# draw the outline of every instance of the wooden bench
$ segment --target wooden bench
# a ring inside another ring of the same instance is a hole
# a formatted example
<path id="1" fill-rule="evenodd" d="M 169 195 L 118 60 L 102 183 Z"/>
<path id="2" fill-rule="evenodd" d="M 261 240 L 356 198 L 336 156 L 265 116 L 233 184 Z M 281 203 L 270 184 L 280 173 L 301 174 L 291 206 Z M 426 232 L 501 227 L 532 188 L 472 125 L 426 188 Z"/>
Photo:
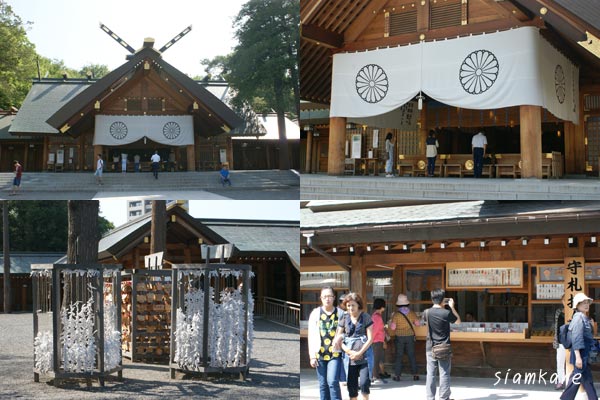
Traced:
<path id="1" fill-rule="evenodd" d="M 418 155 L 402 155 L 402 154 L 398 156 L 398 163 L 396 168 L 398 172 L 398 176 L 413 176 L 415 168 L 416 166 L 418 170 L 418 164 L 419 160 L 423 160 L 423 157 Z"/>
<path id="2" fill-rule="evenodd" d="M 521 154 L 496 154 L 496 178 L 499 178 L 503 176 L 508 176 L 514 179 L 521 175 Z"/>
<path id="3" fill-rule="evenodd" d="M 472 154 L 451 154 L 446 156 L 446 163 L 444 166 L 444 176 L 457 176 L 462 177 L 472 175 L 474 175 L 474 163 Z M 487 176 L 488 178 L 492 176 L 492 172 L 493 166 L 490 164 L 484 164 L 482 170 L 482 176 Z"/>

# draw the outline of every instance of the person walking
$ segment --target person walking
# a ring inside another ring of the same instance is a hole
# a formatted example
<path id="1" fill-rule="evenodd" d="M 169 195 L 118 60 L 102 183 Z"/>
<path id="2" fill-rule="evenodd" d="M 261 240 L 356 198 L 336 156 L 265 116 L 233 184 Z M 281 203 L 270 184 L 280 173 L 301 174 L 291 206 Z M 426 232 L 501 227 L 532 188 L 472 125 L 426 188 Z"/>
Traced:
<path id="1" fill-rule="evenodd" d="M 320 400 L 342 400 L 339 382 L 339 370 L 341 367 L 341 350 L 333 343 L 340 319 L 341 319 L 344 311 L 335 306 L 335 297 L 333 288 L 329 287 L 324 287 L 321 291 L 321 301 L 322 305 L 311 312 L 308 323 L 308 342 L 310 362 L 311 367 L 316 369 L 319 382 L 320 396 Z"/>
<path id="2" fill-rule="evenodd" d="M 419 380 L 415 352 L 415 343 L 416 337 L 414 327 L 419 325 L 418 318 L 414 312 L 410 310 L 409 306 L 410 302 L 405 294 L 399 294 L 396 301 L 397 311 L 391 316 L 389 325 L 390 329 L 390 336 L 395 337 L 395 348 L 394 381 L 400 381 L 401 377 L 403 358 L 406 351 L 414 381 Z"/>
<path id="3" fill-rule="evenodd" d="M 115 152 L 113 155 L 113 171 L 116 172 L 117 172 L 119 163 L 119 157 L 118 153 Z"/>
<path id="4" fill-rule="evenodd" d="M 435 130 L 430 130 L 428 136 L 426 140 L 426 157 L 428 161 L 427 168 L 427 173 L 429 177 L 433 177 L 435 172 L 435 167 L 436 159 L 438 152 L 439 144 L 435 136 Z"/>
<path id="5" fill-rule="evenodd" d="M 158 151 L 154 151 L 156 152 L 151 156 L 152 168 L 153 174 L 156 180 L 157 178 L 158 180 L 158 173 L 161 159 L 159 153 L 158 155 Z"/>
<path id="6" fill-rule="evenodd" d="M 356 293 L 348 293 L 344 299 L 344 306 L 346 307 L 347 313 L 344 318 L 340 322 L 337 332 L 336 339 L 343 339 L 341 347 L 344 352 L 348 355 L 349 361 L 347 380 L 347 387 L 350 400 L 357 400 L 359 388 L 362 395 L 362 400 L 368 400 L 370 392 L 370 385 L 371 383 L 367 358 L 367 351 L 371 346 L 373 339 L 373 330 L 372 326 L 373 322 L 369 314 L 362 311 L 364 304 L 360 295 Z"/>
<path id="7" fill-rule="evenodd" d="M 127 162 L 128 154 L 124 153 L 121 154 L 121 159 L 122 173 L 126 173 L 127 169 Z"/>
<path id="8" fill-rule="evenodd" d="M 426 396 L 427 400 L 435 400 L 436 391 L 435 372 L 436 368 L 439 368 L 440 400 L 449 400 L 451 392 L 450 387 L 451 357 L 451 353 L 444 359 L 436 359 L 433 355 L 432 348 L 440 344 L 445 344 L 450 345 L 450 323 L 460 324 L 460 317 L 454 307 L 454 299 L 445 299 L 445 291 L 442 289 L 435 289 L 431 291 L 431 298 L 433 306 L 425 311 L 425 320 L 428 325 L 428 331 L 426 343 L 426 366 L 427 370 L 426 385 Z M 450 309 L 444 308 L 446 304 Z"/>
<path id="9" fill-rule="evenodd" d="M 139 154 L 135 154 L 134 157 L 134 171 L 136 172 L 140 172 L 140 156 Z"/>
<path id="10" fill-rule="evenodd" d="M 14 160 L 13 162 L 14 174 L 12 191 L 9 195 L 17 195 L 20 188 L 21 181 L 23 168 L 22 167 L 18 160 Z"/>
<path id="11" fill-rule="evenodd" d="M 392 172 L 393 168 L 394 156 L 394 145 L 392 141 L 393 136 L 390 131 L 386 136 L 385 144 L 386 158 L 386 163 L 385 167 L 386 177 L 394 177 Z"/>
<path id="12" fill-rule="evenodd" d="M 472 152 L 474 160 L 474 177 L 479 179 L 482 175 L 483 165 L 483 158 L 484 158 L 487 146 L 487 139 L 484 133 L 481 131 L 472 137 Z"/>
<path id="13" fill-rule="evenodd" d="M 564 307 L 560 307 L 555 310 L 554 323 L 554 330 L 553 347 L 556 351 L 556 360 L 557 382 L 555 389 L 558 390 L 564 390 L 565 386 L 565 371 L 566 351 L 563 345 L 558 341 L 559 329 L 565 322 Z M 561 300 L 561 302 L 564 298 L 564 294 Z"/>
<path id="14" fill-rule="evenodd" d="M 374 359 L 372 368 L 373 384 L 380 382 L 386 384 L 384 366 L 385 354 L 384 350 L 388 347 L 385 341 L 385 328 L 382 315 L 385 311 L 386 304 L 384 299 L 380 298 L 375 298 L 373 305 L 373 313 L 370 315 L 373 322 L 373 344 L 372 346 L 374 355 Z"/>
<path id="15" fill-rule="evenodd" d="M 571 334 L 572 345 L 571 349 L 570 360 L 574 367 L 573 371 L 569 377 L 567 385 L 560 398 L 562 400 L 574 400 L 582 384 L 588 399 L 598 399 L 597 393 L 594 387 L 591 368 L 589 360 L 590 351 L 594 342 L 592 322 L 590 318 L 585 314 L 589 312 L 590 304 L 594 301 L 583 293 L 577 293 L 574 297 L 572 302 L 574 311 L 572 319 L 569 325 L 569 330 Z"/>
<path id="16" fill-rule="evenodd" d="M 102 178 L 104 162 L 101 154 L 97 154 L 97 167 L 94 174 L 96 178 L 96 181 L 97 185 L 103 185 Z"/>

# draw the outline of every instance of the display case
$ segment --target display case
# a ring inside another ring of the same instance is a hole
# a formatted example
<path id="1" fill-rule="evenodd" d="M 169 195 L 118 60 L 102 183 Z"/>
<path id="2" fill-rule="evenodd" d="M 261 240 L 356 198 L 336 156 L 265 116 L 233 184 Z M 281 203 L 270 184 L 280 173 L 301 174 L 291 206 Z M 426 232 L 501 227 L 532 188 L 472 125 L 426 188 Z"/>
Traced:
<path id="1" fill-rule="evenodd" d="M 447 263 L 446 270 L 446 287 L 448 290 L 480 288 L 484 289 L 489 288 L 523 288 L 523 262 L 509 261 L 507 262 L 461 263 Z"/>
<path id="2" fill-rule="evenodd" d="M 527 322 L 527 316 L 528 298 L 527 294 L 519 293 L 488 293 L 486 297 L 485 306 L 486 314 L 484 318 L 487 321 L 494 321 L 502 323 L 506 323 Z"/>
<path id="3" fill-rule="evenodd" d="M 450 335 L 451 341 L 501 341 L 522 340 L 526 339 L 527 335 L 528 323 L 507 323 L 489 322 L 485 323 L 477 322 L 463 322 L 460 324 L 451 324 L 451 333 Z M 417 339 L 424 340 L 427 335 L 428 329 L 427 325 L 415 327 Z"/>
<path id="4" fill-rule="evenodd" d="M 301 310 L 301 314 L 300 319 L 304 321 L 308 320 L 310 314 L 313 309 L 321 305 L 320 292 L 323 287 L 330 286 L 334 288 L 335 294 L 339 297 L 343 293 L 349 292 L 349 273 L 344 271 L 333 271 L 329 272 L 305 272 L 301 273 L 300 286 Z"/>
<path id="5" fill-rule="evenodd" d="M 392 270 L 373 270 L 371 271 L 367 271 L 366 288 L 367 297 L 366 300 L 366 310 L 370 315 L 373 310 L 372 310 L 374 299 L 381 298 L 385 300 L 387 306 L 386 311 L 387 315 L 383 315 L 384 319 L 393 312 L 395 308 L 394 306 L 396 299 L 394 298 L 393 285 L 393 274 Z"/>

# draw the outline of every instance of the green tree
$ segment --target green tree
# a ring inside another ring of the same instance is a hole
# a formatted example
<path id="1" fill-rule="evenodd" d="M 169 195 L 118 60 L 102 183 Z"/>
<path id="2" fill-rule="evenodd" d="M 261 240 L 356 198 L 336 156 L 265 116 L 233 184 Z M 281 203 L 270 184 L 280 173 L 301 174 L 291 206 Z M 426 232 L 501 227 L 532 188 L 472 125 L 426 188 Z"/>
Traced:
<path id="1" fill-rule="evenodd" d="M 88 73 L 91 73 L 93 79 L 97 79 L 101 78 L 106 75 L 110 72 L 108 66 L 101 64 L 87 64 L 80 69 L 78 73 L 81 78 L 86 77 Z"/>
<path id="2" fill-rule="evenodd" d="M 66 201 L 8 201 L 9 217 L 10 249 L 14 251 L 43 252 L 43 251 L 60 252 L 67 251 L 68 214 Z M 99 235 L 103 235 L 110 230 L 114 228 L 113 224 L 102 217 L 98 217 Z"/>
<path id="3" fill-rule="evenodd" d="M 26 26 L 18 16 L 13 13 L 12 9 L 4 0 L 0 0 L 0 108 L 6 109 L 12 106 L 19 107 L 29 90 L 31 77 L 35 76 L 36 68 L 36 56 L 35 47 L 28 39 L 26 35 Z"/>
<path id="4" fill-rule="evenodd" d="M 253 109 L 258 113 L 273 110 L 277 113 L 279 134 L 279 169 L 289 169 L 289 154 L 285 130 L 285 112 L 299 113 L 298 49 L 299 45 L 299 0 L 251 0 L 244 4 L 234 22 L 238 43 L 231 55 L 219 56 L 211 60 L 204 60 L 202 64 L 207 66 L 207 72 L 222 76 L 231 84 L 235 91 L 235 96 L 232 100 L 233 108 L 241 109 L 247 105 L 254 107 L 260 105 L 266 109 Z"/>

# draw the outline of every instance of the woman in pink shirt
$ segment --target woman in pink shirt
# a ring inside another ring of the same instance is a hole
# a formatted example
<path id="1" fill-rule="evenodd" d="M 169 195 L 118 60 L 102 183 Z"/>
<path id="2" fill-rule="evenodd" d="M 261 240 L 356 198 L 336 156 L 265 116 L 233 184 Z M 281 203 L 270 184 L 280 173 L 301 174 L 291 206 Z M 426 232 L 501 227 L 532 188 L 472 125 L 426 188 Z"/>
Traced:
<path id="1" fill-rule="evenodd" d="M 376 298 L 373 305 L 373 312 L 371 317 L 373 321 L 373 348 L 374 358 L 372 375 L 374 380 L 373 383 L 379 381 L 383 383 L 388 383 L 384 378 L 389 378 L 389 375 L 385 374 L 384 363 L 385 352 L 384 351 L 387 347 L 385 340 L 385 329 L 382 314 L 385 310 L 386 303 L 384 299 Z"/>

